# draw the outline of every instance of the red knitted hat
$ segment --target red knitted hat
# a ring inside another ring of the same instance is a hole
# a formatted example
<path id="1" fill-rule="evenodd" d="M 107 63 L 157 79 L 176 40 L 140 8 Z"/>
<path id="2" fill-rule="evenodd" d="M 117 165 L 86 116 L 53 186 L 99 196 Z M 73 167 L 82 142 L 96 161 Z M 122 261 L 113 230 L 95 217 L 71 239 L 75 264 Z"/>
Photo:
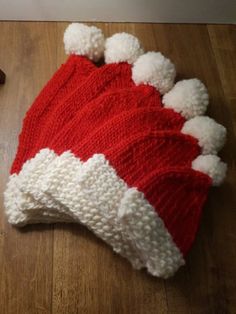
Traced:
<path id="1" fill-rule="evenodd" d="M 32 156 L 37 155 L 26 163 L 19 174 L 21 191 L 47 205 L 49 215 L 57 213 L 66 219 L 76 221 L 84 224 L 126 258 L 137 268 L 146 267 L 151 274 L 166 278 L 172 275 L 184 263 L 184 259 L 194 240 L 198 227 L 203 205 L 211 185 L 219 185 L 225 176 L 226 166 L 216 155 L 225 140 L 225 128 L 206 116 L 199 116 L 204 114 L 208 103 L 208 97 L 204 85 L 196 79 L 180 81 L 173 87 L 175 71 L 171 62 L 159 53 L 151 52 L 141 55 L 140 45 L 134 37 L 127 34 L 117 34 L 108 39 L 105 45 L 105 60 L 108 64 L 96 70 L 73 92 L 53 110 L 45 122 Z M 26 213 L 38 212 L 28 206 L 21 212 Z M 22 222 L 16 217 L 11 221 L 16 224 Z M 164 95 L 161 104 L 159 94 Z"/>
<path id="2" fill-rule="evenodd" d="M 26 114 L 24 119 L 21 133 L 19 137 L 19 143 L 16 156 L 11 168 L 11 176 L 9 180 L 8 187 L 5 193 L 11 195 L 5 197 L 5 202 L 7 211 L 11 212 L 11 208 L 21 208 L 24 202 L 29 203 L 39 210 L 42 206 L 36 202 L 28 195 L 23 196 L 19 189 L 20 183 L 17 175 L 21 169 L 23 164 L 29 159 L 34 156 L 33 154 L 38 138 L 43 134 L 43 125 L 50 115 L 53 109 L 75 89 L 84 81 L 86 77 L 96 69 L 95 65 L 90 60 L 97 61 L 103 55 L 104 47 L 104 37 L 100 29 L 93 27 L 89 27 L 83 24 L 73 23 L 65 30 L 64 38 L 65 50 L 70 55 L 65 64 L 61 66 L 49 81 L 40 93 Z M 39 221 L 37 216 L 36 221 Z"/>

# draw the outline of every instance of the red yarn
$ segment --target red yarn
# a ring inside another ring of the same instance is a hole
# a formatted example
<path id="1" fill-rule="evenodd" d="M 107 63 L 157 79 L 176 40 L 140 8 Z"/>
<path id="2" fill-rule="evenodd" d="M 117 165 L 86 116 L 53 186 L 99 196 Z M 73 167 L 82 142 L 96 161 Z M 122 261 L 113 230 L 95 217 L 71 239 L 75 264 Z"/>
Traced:
<path id="1" fill-rule="evenodd" d="M 61 146 L 63 150 L 71 149 L 72 146 L 81 141 L 92 132 L 99 127 L 113 118 L 118 114 L 136 108 L 147 108 L 152 107 L 157 108 L 161 108 L 161 102 L 160 95 L 153 87 L 145 85 L 140 85 L 129 88 L 117 89 L 111 92 L 109 91 L 104 93 L 95 99 L 88 103 L 80 110 L 76 114 L 71 121 L 67 123 L 59 133 L 54 137 L 49 145 L 52 148 L 57 150 L 57 145 Z M 176 119 L 181 121 L 180 115 L 176 115 Z"/>
<path id="2" fill-rule="evenodd" d="M 131 187 L 137 187 L 140 181 L 141 181 L 153 171 L 167 167 L 176 166 L 191 166 L 192 161 L 200 154 L 200 148 L 198 145 L 196 140 L 190 136 L 185 135 L 176 131 L 154 131 L 153 132 L 147 131 L 133 135 L 127 138 L 124 138 L 121 142 L 110 149 L 104 151 L 105 156 L 116 170 L 119 176 Z"/>
<path id="3" fill-rule="evenodd" d="M 60 101 L 61 101 L 85 79 L 88 75 L 90 73 L 96 69 L 94 64 L 84 57 L 72 55 L 68 58 L 67 62 L 60 67 L 39 94 L 28 111 L 24 119 L 22 130 L 19 136 L 19 142 L 16 156 L 11 168 L 11 173 L 17 173 L 21 170 L 22 164 L 32 156 L 32 150 L 34 150 L 39 137 L 40 137 L 43 132 L 44 125 L 51 114 L 52 110 L 56 108 Z"/>
<path id="4" fill-rule="evenodd" d="M 86 160 L 95 153 L 101 153 L 124 140 L 125 141 L 127 137 L 134 135 L 141 132 L 154 131 L 169 129 L 178 130 L 182 127 L 183 120 L 178 118 L 171 110 L 166 111 L 166 110 L 159 108 L 143 108 L 136 108 L 122 112 L 105 122 L 88 134 L 83 139 L 80 135 L 80 128 L 75 124 L 75 129 L 71 129 L 70 135 L 65 138 L 59 138 L 58 142 L 54 142 L 48 147 L 57 153 L 60 154 L 69 149 L 76 155 L 85 160 Z M 91 124 L 90 131 L 92 126 Z"/>
<path id="5" fill-rule="evenodd" d="M 158 214 L 161 218 L 176 244 L 184 255 L 186 255 L 192 245 L 198 229 L 203 206 L 207 196 L 209 187 L 211 186 L 211 181 L 210 177 L 200 172 L 194 171 L 193 169 L 184 167 L 177 167 L 160 170 L 156 170 L 144 177 L 142 181 L 136 183 L 137 188 L 144 193 L 145 196 L 155 209 Z"/>
<path id="6" fill-rule="evenodd" d="M 66 100 L 61 102 L 55 109 L 42 127 L 44 130 L 43 134 L 39 138 L 37 145 L 34 150 L 33 155 L 38 152 L 42 148 L 47 147 L 48 143 L 48 139 L 52 139 L 75 115 L 78 111 L 83 109 L 86 104 L 108 90 L 111 92 L 121 88 L 134 86 L 131 76 L 131 68 L 130 64 L 126 63 L 120 63 L 118 64 L 109 64 L 99 68 L 95 71 L 86 79 L 84 83 L 77 88 Z"/>

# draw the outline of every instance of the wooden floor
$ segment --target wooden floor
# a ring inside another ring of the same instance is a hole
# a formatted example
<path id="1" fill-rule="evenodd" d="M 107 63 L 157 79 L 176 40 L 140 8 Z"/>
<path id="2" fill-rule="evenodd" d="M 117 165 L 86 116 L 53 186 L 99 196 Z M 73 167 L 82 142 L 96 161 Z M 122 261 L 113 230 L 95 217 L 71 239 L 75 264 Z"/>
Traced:
<path id="1" fill-rule="evenodd" d="M 126 261 L 112 253 L 111 249 L 84 228 L 78 225 L 30 226 L 20 230 L 11 227 L 4 216 L 2 195 L 16 148 L 18 135 L 25 112 L 37 94 L 56 69 L 65 59 L 62 38 L 66 23 L 48 23 L 0 22 L 0 67 L 8 74 L 5 86 L 0 87 L 0 147 L 1 169 L 0 193 L 1 203 L 0 230 L 0 314 L 28 314 L 43 313 L 64 314 L 85 313 L 159 314 L 172 313 L 217 314 L 236 313 L 236 181 L 235 170 L 236 92 L 236 29 L 232 26 L 198 25 L 117 24 L 98 24 L 107 36 L 123 30 L 132 33 L 140 38 L 146 50 L 158 50 L 170 58 L 176 64 L 178 79 L 197 77 L 207 85 L 211 97 L 210 102 L 209 115 L 227 127 L 228 131 L 228 141 L 222 153 L 222 158 L 228 163 L 229 169 L 225 184 L 219 188 L 212 189 L 204 211 L 201 227 L 195 244 L 189 255 L 186 266 L 181 269 L 174 278 L 167 281 L 154 278 L 144 272 L 134 271 Z"/>

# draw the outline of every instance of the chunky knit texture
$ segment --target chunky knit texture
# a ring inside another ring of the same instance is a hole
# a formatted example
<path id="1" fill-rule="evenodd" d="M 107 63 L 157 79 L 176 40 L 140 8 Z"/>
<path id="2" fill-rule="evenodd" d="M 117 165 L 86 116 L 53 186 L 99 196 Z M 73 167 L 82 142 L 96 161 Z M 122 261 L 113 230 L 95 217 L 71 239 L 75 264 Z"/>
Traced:
<path id="1" fill-rule="evenodd" d="M 11 173 L 18 173 L 26 160 L 33 157 L 34 155 L 33 151 L 40 137 L 43 132 L 43 127 L 51 113 L 58 105 L 62 101 L 76 88 L 77 88 L 90 73 L 97 68 L 90 61 L 83 57 L 72 55 L 70 55 L 66 63 L 61 66 L 42 90 L 26 114 L 24 119 L 21 133 L 19 137 L 19 144 L 16 156 L 11 169 Z"/>
<path id="2" fill-rule="evenodd" d="M 106 65 L 100 68 L 99 68 L 88 77 L 83 84 L 78 87 L 64 102 L 62 101 L 59 106 L 55 107 L 53 111 L 43 127 L 45 131 L 41 135 L 38 140 L 38 143 L 35 147 L 34 155 L 40 148 L 47 147 L 48 139 L 52 138 L 73 118 L 76 113 L 80 110 L 90 101 L 94 99 L 107 90 L 111 90 L 128 86 L 132 87 L 134 84 L 131 78 L 131 69 L 129 64 L 125 63 L 118 64 L 120 65 L 112 64 Z M 48 138 L 44 137 L 46 132 Z"/>
<path id="3" fill-rule="evenodd" d="M 145 108 L 145 110 L 153 107 L 154 111 L 161 108 L 161 100 L 158 92 L 150 86 L 141 85 L 128 88 L 123 88 L 110 91 L 104 93 L 88 103 L 82 109 L 77 111 L 75 116 L 64 126 L 60 132 L 54 136 L 50 145 L 56 152 L 60 146 L 67 145 L 61 148 L 65 150 L 70 149 L 74 143 L 78 143 L 92 132 L 110 119 L 123 112 L 137 108 Z M 181 119 L 177 115 L 176 119 Z"/>
<path id="4" fill-rule="evenodd" d="M 142 131 L 151 130 L 180 130 L 183 124 L 183 121 L 181 117 L 177 117 L 172 111 L 168 111 L 168 114 L 166 118 L 167 112 L 160 108 L 155 107 L 151 108 L 143 107 L 145 108 L 136 108 L 125 111 L 115 115 L 105 121 L 101 121 L 96 128 L 92 123 L 86 129 L 86 124 L 84 130 L 88 129 L 88 134 L 83 137 L 83 123 L 81 131 L 77 126 L 78 124 L 74 123 L 74 128 L 66 129 L 68 132 L 55 138 L 55 139 L 49 147 L 54 150 L 59 154 L 69 149 L 78 156 L 85 160 L 90 157 L 95 151 L 101 153 L 106 149 L 113 147 L 122 140 L 126 141 L 129 136 Z"/>

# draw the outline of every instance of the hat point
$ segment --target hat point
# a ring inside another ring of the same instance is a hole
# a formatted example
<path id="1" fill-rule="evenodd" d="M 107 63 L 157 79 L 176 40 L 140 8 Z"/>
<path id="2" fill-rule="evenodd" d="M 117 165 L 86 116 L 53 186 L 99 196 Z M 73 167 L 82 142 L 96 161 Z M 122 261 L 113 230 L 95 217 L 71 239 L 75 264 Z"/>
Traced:
<path id="1" fill-rule="evenodd" d="M 173 88 L 167 93 L 163 97 L 163 101 L 164 107 L 172 109 L 179 113 L 187 119 L 193 118 L 193 117 L 204 114 L 206 111 L 209 101 L 208 93 L 206 88 L 204 84 L 199 80 L 195 78 L 192 79 L 184 80 L 177 82 Z"/>
<path id="2" fill-rule="evenodd" d="M 218 156 L 214 155 L 199 155 L 192 163 L 192 167 L 193 169 L 204 173 L 208 175 L 212 180 L 212 184 L 213 186 L 217 186 L 221 185 L 226 175 L 227 167 L 227 165 L 223 162 L 221 160 Z"/>
<path id="3" fill-rule="evenodd" d="M 87 57 L 91 60 L 96 62 L 103 56 L 104 50 L 104 42 L 105 44 L 104 36 L 101 30 L 95 26 L 91 26 L 91 27 L 81 23 L 71 23 L 65 31 L 64 36 L 64 42 L 65 52 L 68 54 L 73 54 Z"/>
<path id="4" fill-rule="evenodd" d="M 136 37 L 130 34 L 123 32 L 121 33 L 117 33 L 106 39 L 104 57 L 105 55 L 105 63 L 109 64 L 112 63 L 128 62 L 130 64 L 134 63 L 141 54 L 143 54 L 143 50 L 139 41 Z"/>
<path id="5" fill-rule="evenodd" d="M 185 122 L 183 126 L 181 131 L 182 133 L 190 135 L 194 137 L 198 140 L 199 145 L 202 149 L 202 155 L 211 154 L 216 154 L 224 145 L 226 138 L 226 130 L 224 126 L 218 123 L 213 119 L 212 119 L 207 116 L 197 116 Z"/>
<path id="6" fill-rule="evenodd" d="M 174 81 L 176 73 L 175 68 L 173 64 L 169 59 L 165 57 L 159 52 L 148 52 L 140 56 L 134 64 L 132 70 L 132 76 L 133 80 L 137 85 L 142 84 L 150 85 L 156 88 L 161 94 L 165 94 L 167 92 L 172 88 Z"/>

